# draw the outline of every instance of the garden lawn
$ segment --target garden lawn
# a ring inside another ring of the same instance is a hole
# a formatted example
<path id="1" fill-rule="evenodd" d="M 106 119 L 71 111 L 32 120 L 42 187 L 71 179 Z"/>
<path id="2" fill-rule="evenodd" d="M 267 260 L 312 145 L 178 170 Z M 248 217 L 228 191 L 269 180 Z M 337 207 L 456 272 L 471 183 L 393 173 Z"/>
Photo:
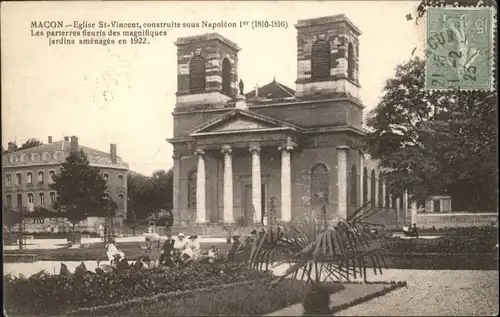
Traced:
<path id="1" fill-rule="evenodd" d="M 187 296 L 134 303 L 125 304 L 119 307 L 111 307 L 96 310 L 92 312 L 86 311 L 70 315 L 74 316 L 158 316 L 221 316 L 225 315 L 232 316 L 260 316 L 281 310 L 293 304 L 302 303 L 309 288 L 303 281 L 288 279 L 278 283 L 273 289 L 269 288 L 270 280 L 259 280 L 246 284 L 238 285 L 206 291 L 199 291 Z M 341 291 L 343 284 L 329 284 L 330 293 Z M 357 285 L 359 292 L 363 288 Z"/>

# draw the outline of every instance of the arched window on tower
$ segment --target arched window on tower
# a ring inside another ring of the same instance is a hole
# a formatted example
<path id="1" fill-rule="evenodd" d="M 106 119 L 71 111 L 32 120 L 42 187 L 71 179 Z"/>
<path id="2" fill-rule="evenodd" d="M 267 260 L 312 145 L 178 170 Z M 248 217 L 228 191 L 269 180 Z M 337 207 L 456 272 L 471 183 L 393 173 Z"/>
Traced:
<path id="1" fill-rule="evenodd" d="M 351 174 L 350 179 L 351 177 L 350 188 L 350 202 L 352 206 L 356 206 L 357 204 L 357 172 L 356 167 L 353 163 L 351 170 Z"/>
<path id="2" fill-rule="evenodd" d="M 314 204 L 328 203 L 329 199 L 329 175 L 327 167 L 323 164 L 316 164 L 311 170 L 311 202 Z"/>
<path id="3" fill-rule="evenodd" d="M 371 193 L 370 197 L 370 201 L 372 205 L 375 205 L 376 197 L 376 174 L 374 169 L 372 169 L 371 174 L 371 184 L 370 193 Z"/>
<path id="4" fill-rule="evenodd" d="M 354 53 L 354 49 L 352 43 L 349 43 L 348 46 L 348 56 L 347 71 L 347 75 L 348 79 L 354 80 L 354 70 L 355 62 Z"/>
<path id="5" fill-rule="evenodd" d="M 311 56 L 311 80 L 323 80 L 329 78 L 330 76 L 331 61 L 330 54 L 330 46 L 328 42 L 324 40 L 318 40 L 312 45 Z"/>
<path id="6" fill-rule="evenodd" d="M 196 208 L 196 192 L 197 174 L 197 170 L 192 170 L 188 175 L 188 207 Z"/>
<path id="7" fill-rule="evenodd" d="M 383 206 L 384 200 L 385 199 L 383 195 L 383 184 L 384 180 L 383 177 L 384 177 L 382 172 L 379 172 L 378 192 L 378 206 L 381 207 Z"/>
<path id="8" fill-rule="evenodd" d="M 363 172 L 363 204 L 367 202 L 368 200 L 368 176 L 367 169 L 368 168 L 364 167 Z"/>
<path id="9" fill-rule="evenodd" d="M 205 59 L 202 57 L 197 55 L 192 58 L 189 65 L 190 92 L 200 92 L 205 91 L 206 81 L 206 70 Z"/>
<path id="10" fill-rule="evenodd" d="M 222 89 L 225 94 L 230 96 L 232 95 L 231 86 L 231 76 L 232 78 L 231 69 L 231 63 L 228 58 L 224 58 L 222 65 Z"/>

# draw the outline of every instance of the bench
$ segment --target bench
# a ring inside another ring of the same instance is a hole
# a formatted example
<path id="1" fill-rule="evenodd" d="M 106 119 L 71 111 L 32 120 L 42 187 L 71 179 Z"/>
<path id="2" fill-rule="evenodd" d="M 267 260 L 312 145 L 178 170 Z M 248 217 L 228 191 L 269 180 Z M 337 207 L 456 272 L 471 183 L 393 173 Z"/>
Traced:
<path id="1" fill-rule="evenodd" d="M 4 263 L 31 263 L 38 262 L 38 256 L 37 254 L 25 253 L 27 254 L 4 253 L 3 259 Z"/>

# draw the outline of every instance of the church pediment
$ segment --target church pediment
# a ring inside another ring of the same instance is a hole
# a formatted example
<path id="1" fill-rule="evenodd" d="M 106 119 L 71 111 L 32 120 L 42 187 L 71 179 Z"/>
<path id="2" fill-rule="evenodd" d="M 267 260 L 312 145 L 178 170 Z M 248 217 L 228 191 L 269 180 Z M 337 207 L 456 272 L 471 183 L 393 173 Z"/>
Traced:
<path id="1" fill-rule="evenodd" d="M 267 131 L 280 130 L 293 130 L 298 131 L 299 127 L 271 118 L 246 111 L 240 109 L 236 109 L 196 128 L 190 135 L 194 136 L 212 134 L 219 134 L 249 132 Z"/>
<path id="2" fill-rule="evenodd" d="M 246 130 L 253 129 L 262 129 L 273 128 L 277 126 L 270 126 L 270 125 L 259 122 L 248 120 L 249 119 L 237 118 L 239 119 L 232 120 L 220 125 L 220 126 L 214 128 L 207 131 L 206 132 L 232 131 Z"/>

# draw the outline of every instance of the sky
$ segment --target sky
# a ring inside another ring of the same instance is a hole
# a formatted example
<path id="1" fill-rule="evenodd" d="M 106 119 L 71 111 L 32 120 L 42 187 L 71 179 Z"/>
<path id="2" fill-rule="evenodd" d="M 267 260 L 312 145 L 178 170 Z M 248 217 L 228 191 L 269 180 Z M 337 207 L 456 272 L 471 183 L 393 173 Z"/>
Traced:
<path id="1" fill-rule="evenodd" d="M 173 112 L 177 85 L 177 48 L 174 44 L 177 38 L 212 32 L 217 32 L 237 43 L 242 49 L 239 53 L 238 77 L 245 82 L 245 92 L 268 83 L 274 79 L 294 89 L 297 72 L 296 51 L 296 30 L 293 26 L 298 20 L 344 13 L 362 32 L 360 39 L 360 66 L 361 99 L 365 106 L 365 114 L 376 106 L 387 78 L 392 76 L 397 65 L 410 59 L 412 50 L 422 44 L 422 30 L 404 17 L 410 12 L 414 17 L 418 1 L 286 1 L 264 2 L 251 1 L 197 2 L 53 2 L 44 2 L 4 2 L 1 7 L 2 81 L 2 143 L 5 149 L 8 142 L 16 140 L 19 146 L 32 136 L 46 143 L 49 135 L 56 141 L 66 136 L 76 135 L 82 145 L 109 152 L 109 143 L 117 143 L 118 154 L 129 164 L 131 170 L 147 175 L 158 169 L 169 169 L 172 165 L 172 146 L 165 140 L 173 135 Z M 287 22 L 288 28 L 263 29 L 241 28 L 167 28 L 168 36 L 152 38 L 149 44 L 81 45 L 49 45 L 47 37 L 32 35 L 31 21 L 60 21 L 72 25 L 74 21 L 87 22 L 172 22 L 231 21 L 276 20 Z"/>

